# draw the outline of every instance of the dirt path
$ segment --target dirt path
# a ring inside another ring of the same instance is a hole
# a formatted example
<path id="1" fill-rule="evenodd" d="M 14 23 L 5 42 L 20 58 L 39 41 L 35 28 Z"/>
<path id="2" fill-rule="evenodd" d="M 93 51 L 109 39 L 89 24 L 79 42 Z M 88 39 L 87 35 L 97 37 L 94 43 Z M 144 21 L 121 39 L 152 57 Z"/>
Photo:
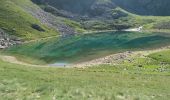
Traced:
<path id="1" fill-rule="evenodd" d="M 18 60 L 15 58 L 17 57 L 11 56 L 0 55 L 0 58 L 2 61 L 11 63 L 16 64 L 28 66 L 39 67 L 48 67 L 50 66 L 42 65 L 37 65 L 29 64 Z"/>

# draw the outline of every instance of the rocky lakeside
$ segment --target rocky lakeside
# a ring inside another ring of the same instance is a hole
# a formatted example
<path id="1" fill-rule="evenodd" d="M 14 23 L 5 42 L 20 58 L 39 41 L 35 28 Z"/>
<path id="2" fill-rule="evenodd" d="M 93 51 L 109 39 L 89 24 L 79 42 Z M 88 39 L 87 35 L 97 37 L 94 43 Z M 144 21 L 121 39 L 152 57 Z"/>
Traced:
<path id="1" fill-rule="evenodd" d="M 79 63 L 71 66 L 74 66 L 76 68 L 83 68 L 95 66 L 104 65 L 119 65 L 126 62 L 133 63 L 134 63 L 135 59 L 138 58 L 147 58 L 148 55 L 154 53 L 159 52 L 165 50 L 170 50 L 170 46 L 165 46 L 167 47 L 163 47 L 156 49 L 152 50 L 136 51 L 128 51 L 120 53 L 113 54 L 105 57 L 100 58 L 85 62 Z"/>

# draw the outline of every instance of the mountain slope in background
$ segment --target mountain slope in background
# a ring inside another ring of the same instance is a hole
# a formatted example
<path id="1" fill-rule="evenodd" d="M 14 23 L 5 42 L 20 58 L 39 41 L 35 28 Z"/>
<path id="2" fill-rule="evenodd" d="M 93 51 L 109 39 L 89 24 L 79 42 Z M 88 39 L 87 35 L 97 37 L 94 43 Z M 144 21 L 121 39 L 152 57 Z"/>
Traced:
<path id="1" fill-rule="evenodd" d="M 85 0 L 87 1 L 81 0 L 45 0 L 47 1 L 41 0 L 32 0 L 32 1 L 40 6 L 43 10 L 52 14 L 56 16 L 58 16 L 70 19 L 80 23 L 84 29 L 91 30 L 117 30 L 122 29 L 129 28 L 133 26 L 137 26 L 133 23 L 129 23 L 127 19 L 129 19 L 129 14 L 118 7 L 110 0 Z M 123 19 L 125 21 L 120 21 Z"/>
<path id="2" fill-rule="evenodd" d="M 41 0 L 31 0 L 35 3 L 39 5 L 46 11 L 50 12 L 59 16 L 63 16 L 74 19 L 76 16 L 75 20 L 79 20 L 77 19 L 78 17 L 82 18 L 81 21 L 84 17 L 84 20 L 87 20 L 91 18 L 95 18 L 110 19 L 118 19 L 116 18 L 127 16 L 127 14 L 121 11 L 117 11 L 116 13 L 116 10 L 114 11 L 115 8 L 117 8 L 117 7 L 114 2 L 113 2 L 110 0 L 85 0 L 87 1 L 81 0 L 45 0 L 47 1 Z"/>
<path id="3" fill-rule="evenodd" d="M 19 37 L 25 40 L 26 39 L 35 39 L 49 36 L 58 35 L 58 33 L 64 33 L 68 34 L 69 33 L 73 33 L 79 30 L 81 30 L 81 28 L 79 24 L 75 22 L 64 18 L 53 16 L 52 14 L 45 12 L 35 4 L 33 3 L 29 0 L 1 0 L 0 12 L 0 28 L 10 35 L 14 35 Z"/>
<path id="4" fill-rule="evenodd" d="M 123 8 L 124 9 L 132 13 L 143 15 L 147 15 L 162 16 L 166 16 L 170 15 L 170 10 L 169 4 L 170 6 L 170 1 L 168 0 L 31 0 L 34 2 L 40 5 L 45 4 L 47 4 L 60 10 L 62 10 L 74 13 L 74 14 L 94 16 L 101 15 L 105 12 L 109 11 L 109 9 L 113 9 L 117 7 Z"/>
<path id="5" fill-rule="evenodd" d="M 1 0 L 0 12 L 0 28 L 2 29 L 9 34 L 14 35 L 20 37 L 24 39 L 34 39 L 39 37 L 43 37 L 51 35 L 58 34 L 51 28 L 50 28 L 43 24 L 37 19 L 31 15 L 24 9 L 18 4 L 22 4 L 22 6 L 27 7 L 26 3 L 27 4 L 29 5 L 33 5 L 32 3 L 26 0 L 14 0 L 16 1 L 10 0 Z"/>
<path id="6" fill-rule="evenodd" d="M 117 5 L 130 12 L 142 15 L 147 15 L 162 16 L 169 16 L 170 14 L 170 1 L 168 0 L 113 0 Z"/>
<path id="7" fill-rule="evenodd" d="M 104 0 L 106 1 L 100 0 L 45 0 L 47 1 L 41 0 L 31 0 L 34 2 L 38 4 L 47 4 L 53 7 L 54 7 L 59 10 L 63 10 L 68 12 L 72 12 L 70 13 L 84 16 L 96 17 L 94 16 L 100 16 L 108 11 L 110 11 L 112 9 L 116 8 L 116 5 L 112 2 L 109 0 Z"/>
<path id="8" fill-rule="evenodd" d="M 152 14 L 152 12 L 148 12 L 151 10 L 144 11 L 146 10 L 140 10 L 143 5 L 147 6 L 148 9 L 154 7 L 158 4 L 156 9 L 154 10 L 161 9 L 159 10 L 163 9 L 168 16 L 168 7 L 165 6 L 170 2 L 164 1 L 161 3 L 159 3 L 159 0 L 149 0 L 149 1 L 143 0 L 143 2 L 138 0 L 134 1 L 132 0 L 128 0 L 129 2 L 121 0 L 64 0 L 1 0 L 0 12 L 0 29 L 4 32 L 8 34 L 16 36 L 24 40 L 36 39 L 39 38 L 57 35 L 59 34 L 64 35 L 80 33 L 93 30 L 97 31 L 102 30 L 119 30 L 136 27 L 143 26 L 147 29 L 170 29 L 170 22 L 169 17 L 157 17 L 149 16 L 151 17 L 141 16 L 135 15 L 124 10 L 131 11 L 137 13 L 148 14 Z M 150 5 L 145 5 L 150 1 Z M 136 6 L 140 4 L 141 6 Z M 135 9 L 134 7 L 139 7 Z M 158 15 L 160 14 L 158 10 Z"/>
<path id="9" fill-rule="evenodd" d="M 157 15 L 161 16 L 168 15 L 169 13 L 169 7 L 166 5 L 169 4 L 169 1 L 165 0 L 162 2 L 159 0 L 107 0 L 57 0 L 32 0 L 32 1 L 40 6 L 43 10 L 52 14 L 56 16 L 58 16 L 73 20 L 80 23 L 83 28 L 89 30 L 119 30 L 133 27 L 137 27 L 144 26 L 144 28 L 149 29 L 165 29 L 164 26 L 167 26 L 166 29 L 170 29 L 169 20 L 169 18 L 162 17 L 146 16 L 139 16 L 134 14 L 149 15 Z M 129 13 L 132 12 L 136 14 Z"/>
<path id="10" fill-rule="evenodd" d="M 97 13 L 92 11 L 96 8 L 98 8 L 98 10 L 103 11 L 102 7 L 103 8 L 115 8 L 117 6 L 126 10 L 130 12 L 142 15 L 149 15 L 162 16 L 166 16 L 170 15 L 170 10 L 169 4 L 170 6 L 170 1 L 168 0 L 31 0 L 34 2 L 38 4 L 47 4 L 52 6 L 56 8 L 62 10 L 60 9 L 65 10 L 73 13 L 84 14 L 88 14 L 86 15 L 92 14 L 93 16 L 92 12 L 95 13 Z M 96 5 L 98 6 L 95 6 Z"/>

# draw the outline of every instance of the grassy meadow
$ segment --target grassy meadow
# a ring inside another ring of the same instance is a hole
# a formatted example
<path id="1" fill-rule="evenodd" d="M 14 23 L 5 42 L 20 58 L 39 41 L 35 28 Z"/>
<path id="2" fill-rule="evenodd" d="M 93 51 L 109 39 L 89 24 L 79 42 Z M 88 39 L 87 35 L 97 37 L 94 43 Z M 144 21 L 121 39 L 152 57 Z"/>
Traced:
<path id="1" fill-rule="evenodd" d="M 167 65 L 166 70 L 162 71 L 156 70 L 161 66 L 157 65 L 158 61 L 154 61 L 151 63 L 144 64 L 144 60 L 140 59 L 141 64 L 145 65 L 142 67 L 136 66 L 132 66 L 129 64 L 120 64 L 119 66 L 109 65 L 94 66 L 94 67 L 84 69 L 70 68 L 66 69 L 62 68 L 49 68 L 43 67 L 45 68 L 34 67 L 12 64 L 6 62 L 0 61 L 0 93 L 1 100 L 12 100 L 16 99 L 21 100 L 25 99 L 26 100 L 81 100 L 79 99 L 88 100 L 168 100 L 170 96 L 169 91 L 170 93 L 170 65 Z"/>
<path id="2" fill-rule="evenodd" d="M 170 62 L 169 58 L 170 54 L 168 49 L 165 51 L 161 51 L 151 54 L 144 58 L 137 55 L 132 57 L 133 61 L 129 63 L 129 60 L 125 60 L 121 62 L 117 65 L 106 65 L 92 66 L 88 68 L 66 68 L 44 67 L 34 67 L 21 65 L 13 64 L 6 62 L 0 60 L 0 94 L 1 100 L 12 100 L 16 99 L 21 100 L 66 100 L 81 100 L 79 99 L 88 100 L 169 100 L 170 96 Z"/>
<path id="3" fill-rule="evenodd" d="M 54 29 L 49 27 L 41 22 L 41 21 L 30 14 L 28 8 L 30 8 L 34 11 L 38 6 L 34 4 L 29 0 L 0 0 L 1 5 L 0 8 L 0 29 L 3 29 L 7 34 L 16 36 L 28 42 L 21 45 L 14 46 L 0 51 L 0 56 L 3 55 L 15 56 L 19 61 L 31 64 L 40 64 L 44 65 L 58 61 L 66 61 L 70 62 L 79 61 L 84 61 L 106 56 L 115 53 L 130 51 L 153 49 L 169 45 L 170 41 L 170 17 L 152 16 L 140 16 L 127 12 L 120 8 L 115 9 L 128 14 L 128 16 L 113 20 L 100 21 L 98 20 L 90 20 L 83 22 L 93 26 L 88 29 L 84 28 L 83 24 L 69 19 L 59 17 L 55 17 L 54 24 L 66 24 L 81 34 L 66 38 L 52 38 L 48 39 L 48 37 L 52 37 L 61 34 Z M 149 55 L 145 57 L 135 56 L 132 61 L 126 59 L 114 65 L 105 64 L 105 65 L 92 66 L 87 68 L 75 68 L 73 65 L 72 68 L 44 67 L 35 67 L 27 65 L 22 65 L 14 64 L 10 62 L 6 62 L 0 59 L 0 100 L 169 100 L 170 96 L 170 50 L 163 50 Z M 90 34 L 82 34 L 88 31 L 111 30 L 116 30 L 112 27 L 116 25 L 121 26 L 126 26 L 133 28 L 143 26 L 143 30 L 149 32 L 112 32 L 105 34 L 105 32 Z M 45 31 L 39 31 L 31 26 L 33 25 L 37 25 Z M 166 32 L 164 33 L 158 33 L 160 32 Z M 34 40 L 31 42 L 28 40 Z"/>

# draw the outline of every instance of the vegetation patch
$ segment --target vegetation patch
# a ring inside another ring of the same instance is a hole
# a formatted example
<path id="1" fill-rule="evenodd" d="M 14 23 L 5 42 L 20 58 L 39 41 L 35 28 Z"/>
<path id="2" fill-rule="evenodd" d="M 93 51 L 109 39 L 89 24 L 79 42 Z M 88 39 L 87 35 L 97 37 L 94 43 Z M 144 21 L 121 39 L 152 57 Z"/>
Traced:
<path id="1" fill-rule="evenodd" d="M 148 56 L 150 57 L 161 62 L 162 62 L 162 64 L 166 63 L 170 63 L 170 51 L 168 49 L 167 51 L 163 51 L 156 53 L 154 53 Z"/>

